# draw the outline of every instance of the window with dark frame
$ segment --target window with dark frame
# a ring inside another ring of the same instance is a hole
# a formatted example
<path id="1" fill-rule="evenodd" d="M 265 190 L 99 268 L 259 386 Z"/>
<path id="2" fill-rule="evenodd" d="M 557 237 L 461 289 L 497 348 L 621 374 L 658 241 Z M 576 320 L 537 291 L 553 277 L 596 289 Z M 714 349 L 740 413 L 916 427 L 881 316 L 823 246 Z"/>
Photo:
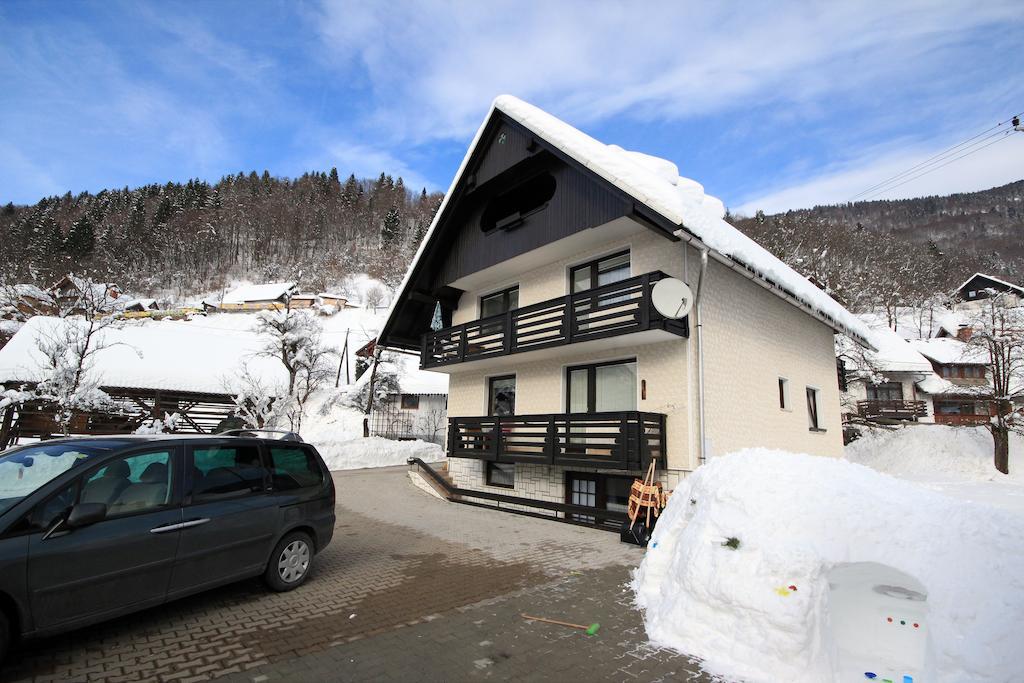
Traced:
<path id="1" fill-rule="evenodd" d="M 820 428 L 819 415 L 818 390 L 807 386 L 806 391 L 809 426 L 810 431 L 825 431 Z"/>
<path id="2" fill-rule="evenodd" d="M 419 410 L 419 396 L 415 394 L 401 394 L 400 403 L 402 410 Z"/>
<path id="3" fill-rule="evenodd" d="M 573 413 L 618 412 L 636 410 L 636 400 L 637 360 L 629 359 L 566 367 L 566 412 Z"/>
<path id="4" fill-rule="evenodd" d="M 868 400 L 891 401 L 898 401 L 903 399 L 903 385 L 899 382 L 885 382 L 877 384 L 868 384 L 866 392 Z"/>
<path id="5" fill-rule="evenodd" d="M 789 410 L 788 399 L 788 379 L 779 376 L 778 381 L 779 403 L 780 409 L 785 410 Z"/>
<path id="6" fill-rule="evenodd" d="M 518 284 L 508 288 L 480 297 L 480 318 L 486 318 L 505 313 L 519 306 L 519 288 Z"/>
<path id="7" fill-rule="evenodd" d="M 506 376 L 492 377 L 488 379 L 488 416 L 509 416 L 515 414 L 516 378 L 515 374 Z"/>
<path id="8" fill-rule="evenodd" d="M 515 487 L 515 463 L 504 463 L 486 462 L 486 481 L 487 485 L 511 489 Z"/>
<path id="9" fill-rule="evenodd" d="M 570 268 L 570 289 L 572 293 L 583 291 L 603 285 L 621 281 L 630 278 L 630 250 L 620 252 Z"/>

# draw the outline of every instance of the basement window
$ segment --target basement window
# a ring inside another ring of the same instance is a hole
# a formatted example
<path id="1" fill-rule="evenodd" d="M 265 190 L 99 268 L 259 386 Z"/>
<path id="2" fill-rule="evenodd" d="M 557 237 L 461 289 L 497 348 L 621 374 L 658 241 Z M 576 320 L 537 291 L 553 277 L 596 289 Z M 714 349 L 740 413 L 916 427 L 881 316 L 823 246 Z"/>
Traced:
<path id="1" fill-rule="evenodd" d="M 486 462 L 486 481 L 487 485 L 513 489 L 515 485 L 515 464 L 509 463 L 504 463 Z"/>
<path id="2" fill-rule="evenodd" d="M 543 173 L 521 183 L 510 190 L 491 199 L 481 218 L 481 229 L 486 233 L 498 230 L 510 230 L 519 226 L 527 216 L 544 208 L 553 196 L 556 188 L 556 181 L 550 173 Z"/>

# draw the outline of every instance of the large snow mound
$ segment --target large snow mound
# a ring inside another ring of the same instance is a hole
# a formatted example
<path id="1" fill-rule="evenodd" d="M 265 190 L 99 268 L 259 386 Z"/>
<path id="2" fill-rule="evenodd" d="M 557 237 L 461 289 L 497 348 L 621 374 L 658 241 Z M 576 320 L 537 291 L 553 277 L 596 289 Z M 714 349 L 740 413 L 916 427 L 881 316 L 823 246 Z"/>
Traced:
<path id="1" fill-rule="evenodd" d="M 920 481 L 965 481 L 1024 482 L 1024 458 L 1020 455 L 1024 448 L 1024 439 L 1019 435 L 1011 435 L 1010 453 L 1011 459 L 1009 477 L 994 468 L 993 441 L 991 434 L 983 427 L 965 427 L 955 428 L 943 425 L 919 424 L 891 430 L 877 429 L 866 430 L 862 436 L 845 447 L 843 456 L 848 460 L 902 478 Z"/>
<path id="2" fill-rule="evenodd" d="M 709 672 L 750 681 L 816 682 L 842 680 L 840 653 L 852 644 L 837 641 L 835 634 L 847 632 L 831 624 L 829 573 L 852 563 L 875 563 L 916 580 L 926 590 L 929 622 L 913 634 L 924 639 L 924 665 L 914 681 L 976 682 L 1016 680 L 1024 666 L 1024 651 L 1018 644 L 1020 620 L 1024 610 L 1024 515 L 951 497 L 846 461 L 760 449 L 751 449 L 710 461 L 677 487 L 655 531 L 646 555 L 634 578 L 634 588 L 652 641 L 701 658 Z M 897 628 L 881 615 L 861 633 L 864 640 L 887 638 L 885 628 Z M 735 550 L 722 544 L 731 537 L 740 540 Z"/>

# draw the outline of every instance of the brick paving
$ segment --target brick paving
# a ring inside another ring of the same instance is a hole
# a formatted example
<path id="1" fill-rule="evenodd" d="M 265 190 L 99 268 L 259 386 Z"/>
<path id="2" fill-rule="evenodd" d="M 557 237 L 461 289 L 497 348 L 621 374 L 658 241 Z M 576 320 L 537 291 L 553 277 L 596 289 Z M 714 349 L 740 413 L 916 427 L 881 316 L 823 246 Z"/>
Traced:
<path id="1" fill-rule="evenodd" d="M 262 681 L 387 680 L 707 680 L 687 658 L 647 645 L 641 621 L 625 585 L 643 553 L 609 533 L 440 501 L 411 486 L 404 468 L 336 473 L 339 506 L 335 540 L 316 560 L 310 580 L 298 590 L 283 594 L 270 593 L 256 580 L 237 583 L 121 619 L 47 639 L 30 641 L 12 654 L 0 674 L 1 681 Z M 596 636 L 520 618 L 520 612 L 603 625 Z"/>

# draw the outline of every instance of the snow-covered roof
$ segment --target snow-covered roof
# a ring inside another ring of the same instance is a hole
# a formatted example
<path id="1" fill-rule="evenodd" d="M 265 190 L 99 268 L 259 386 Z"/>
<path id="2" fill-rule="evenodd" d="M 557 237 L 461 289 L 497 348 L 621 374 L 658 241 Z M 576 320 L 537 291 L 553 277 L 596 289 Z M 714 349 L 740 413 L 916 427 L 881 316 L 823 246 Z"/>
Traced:
<path id="1" fill-rule="evenodd" d="M 945 337 L 941 338 L 910 340 L 909 344 L 921 354 L 939 364 L 984 364 L 988 362 L 985 351 L 978 347 L 969 345 L 955 338 Z"/>
<path id="2" fill-rule="evenodd" d="M 19 297 L 24 297 L 36 299 L 42 301 L 52 301 L 52 298 L 50 294 L 37 286 L 29 284 L 17 284 L 13 286 L 14 294 Z"/>
<path id="3" fill-rule="evenodd" d="M 388 321 L 395 314 L 398 299 L 404 295 L 412 274 L 443 214 L 494 112 L 499 111 L 520 124 L 545 141 L 676 225 L 687 235 L 691 235 L 709 248 L 719 261 L 744 267 L 772 285 L 773 291 L 784 297 L 788 294 L 836 329 L 866 343 L 867 328 L 840 304 L 769 252 L 724 220 L 725 208 L 720 200 L 705 193 L 703 186 L 691 179 L 679 176 L 677 165 L 666 160 L 603 143 L 536 107 L 510 95 L 501 95 L 495 99 L 489 112 L 471 144 L 420 247 L 388 312 Z"/>
<path id="4" fill-rule="evenodd" d="M 322 292 L 316 295 L 323 298 L 346 299 L 347 301 L 347 296 L 339 293 Z"/>
<path id="5" fill-rule="evenodd" d="M 974 279 L 978 277 L 982 277 L 1006 286 L 1011 288 L 1024 295 L 1024 287 L 1006 281 L 991 275 L 986 274 L 984 273 L 976 272 L 955 289 L 958 291 L 962 289 Z"/>
<path id="6" fill-rule="evenodd" d="M 447 374 L 423 370 L 418 367 L 419 359 L 404 355 L 396 363 L 399 373 L 399 385 L 403 393 L 412 394 L 448 394 L 448 384 L 449 378 Z"/>
<path id="7" fill-rule="evenodd" d="M 284 381 L 284 369 L 276 359 L 251 356 L 263 346 L 257 334 L 247 330 L 221 329 L 190 321 L 148 320 L 104 329 L 99 335 L 106 347 L 94 355 L 94 371 L 101 385 L 111 387 L 170 390 L 220 394 L 231 393 L 229 387 L 244 363 L 252 374 L 270 381 Z M 36 339 L 54 335 L 64 325 L 81 324 L 81 319 L 34 316 L 28 321 L 0 351 L 0 382 L 34 382 L 40 379 L 43 358 L 36 345 Z"/>
<path id="8" fill-rule="evenodd" d="M 876 350 L 864 352 L 868 361 L 878 370 L 884 372 L 913 372 L 932 373 L 932 364 L 906 340 L 888 327 L 883 325 L 869 328 L 869 334 L 867 339 Z"/>
<path id="9" fill-rule="evenodd" d="M 296 287 L 296 282 L 278 282 L 243 286 L 224 294 L 223 303 L 230 304 L 241 304 L 249 302 L 268 301 L 277 300 Z"/>
<path id="10" fill-rule="evenodd" d="M 134 299 L 123 300 L 123 304 L 121 299 L 118 300 L 118 306 L 126 310 L 136 306 L 140 306 L 143 309 L 148 309 L 156 305 L 156 299 L 152 298 L 138 298 Z"/>
<path id="11" fill-rule="evenodd" d="M 924 393 L 937 396 L 948 395 L 953 395 L 958 396 L 976 394 L 984 394 L 991 391 L 991 385 L 987 383 L 979 385 L 970 385 L 956 384 L 945 378 L 941 377 L 933 372 L 923 379 L 915 383 L 918 388 Z"/>

